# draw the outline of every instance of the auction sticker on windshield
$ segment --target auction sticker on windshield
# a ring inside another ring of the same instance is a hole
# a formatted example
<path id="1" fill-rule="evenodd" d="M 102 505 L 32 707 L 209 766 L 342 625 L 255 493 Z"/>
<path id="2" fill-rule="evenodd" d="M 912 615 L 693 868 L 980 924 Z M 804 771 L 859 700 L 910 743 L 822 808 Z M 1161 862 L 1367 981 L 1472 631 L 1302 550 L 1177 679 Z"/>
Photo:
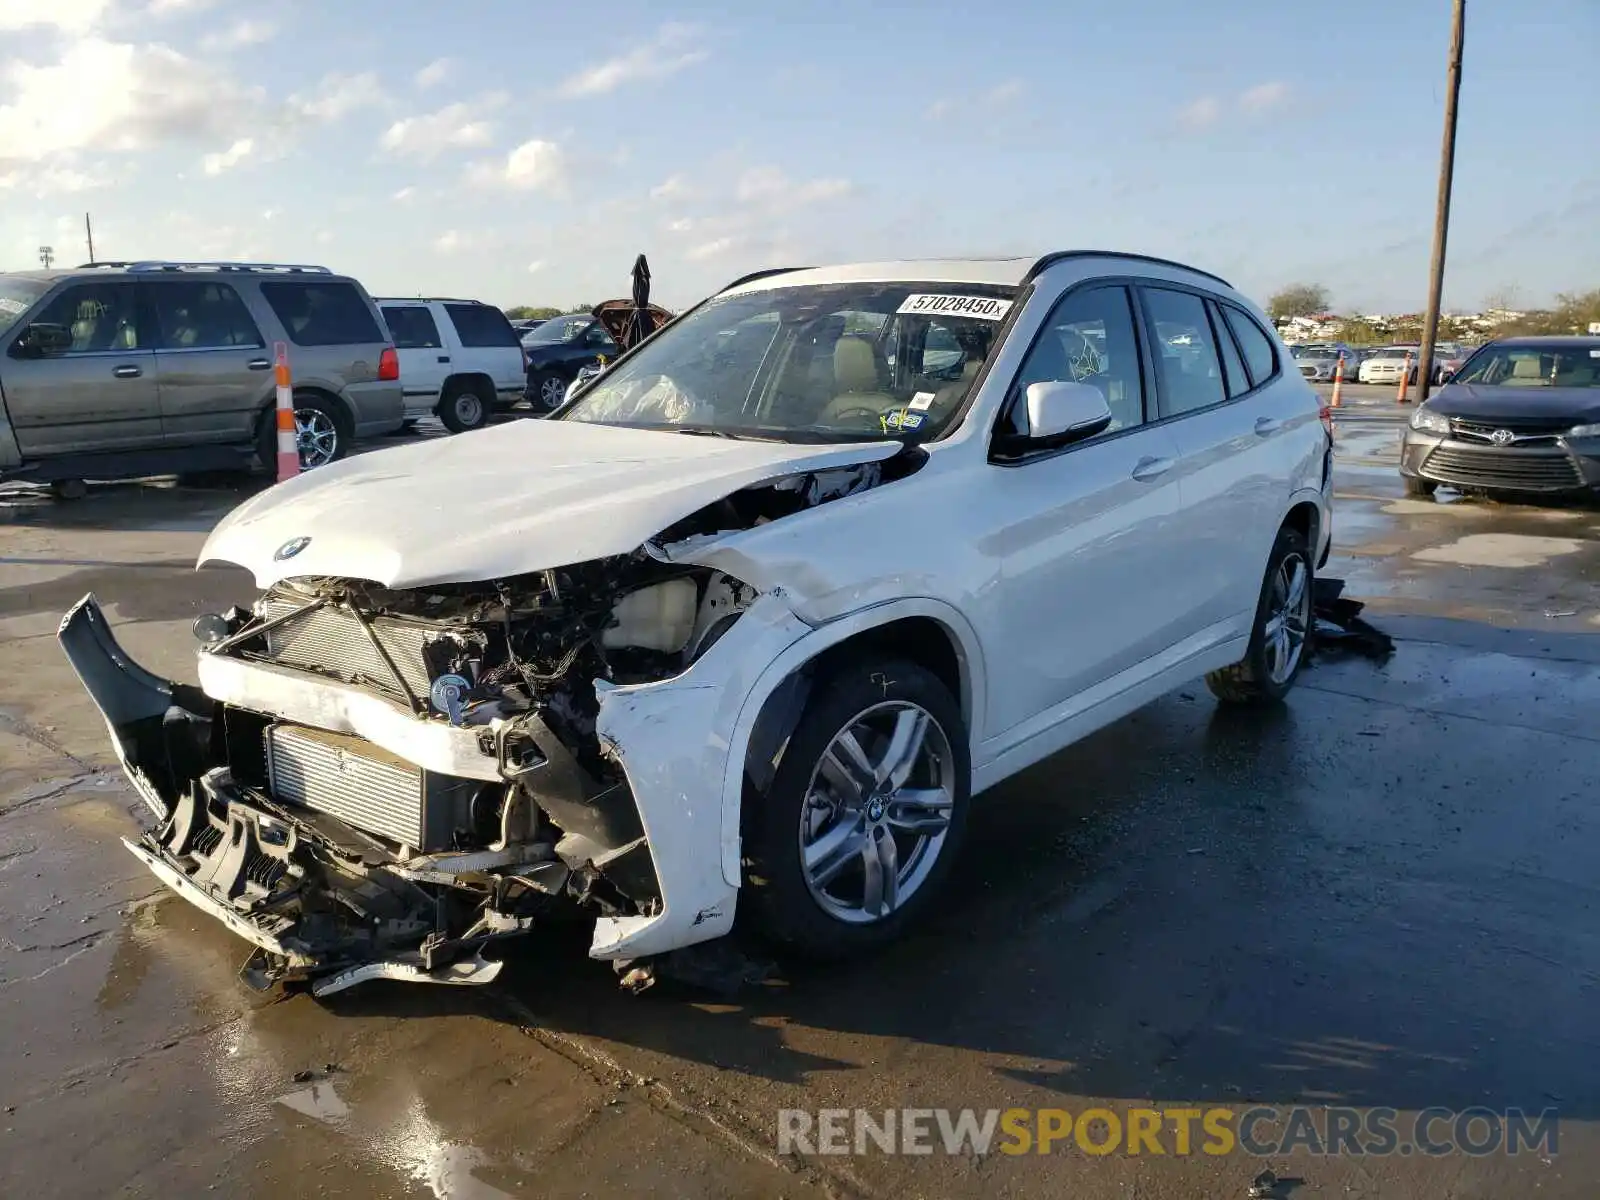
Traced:
<path id="1" fill-rule="evenodd" d="M 896 311 L 903 314 L 909 313 L 960 316 L 996 321 L 1003 319 L 1012 305 L 1011 301 L 979 296 L 944 294 L 911 294 Z"/>

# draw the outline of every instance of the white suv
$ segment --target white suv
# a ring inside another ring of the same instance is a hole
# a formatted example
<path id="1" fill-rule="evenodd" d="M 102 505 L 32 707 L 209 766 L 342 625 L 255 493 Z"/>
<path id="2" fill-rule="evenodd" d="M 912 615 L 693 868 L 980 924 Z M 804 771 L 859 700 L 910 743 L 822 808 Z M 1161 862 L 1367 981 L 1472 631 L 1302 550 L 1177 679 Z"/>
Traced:
<path id="1" fill-rule="evenodd" d="M 515 329 L 499 308 L 475 300 L 379 298 L 377 302 L 398 350 L 407 420 L 435 413 L 450 431 L 459 433 L 484 426 L 495 407 L 512 405 L 522 398 L 526 380 L 526 357 Z"/>
<path id="2" fill-rule="evenodd" d="M 1076 251 L 1027 260 L 879 263 L 766 273 L 736 282 L 625 355 L 545 420 L 346 460 L 253 497 L 213 530 L 201 559 L 245 565 L 266 592 L 253 609 L 200 618 L 199 689 L 147 675 L 115 645 L 92 596 L 65 617 L 60 637 L 159 825 L 128 848 L 164 882 L 256 944 L 255 980 L 309 980 L 320 995 L 372 977 L 478 983 L 498 972 L 482 946 L 524 929 L 552 904 L 578 904 L 596 917 L 591 953 L 647 982 L 658 957 L 730 932 L 737 908 L 775 941 L 817 956 L 876 946 L 937 901 L 959 849 L 972 796 L 1200 674 L 1225 703 L 1277 702 L 1297 679 L 1311 622 L 1313 573 L 1329 552 L 1331 428 L 1321 405 L 1258 309 L 1219 277 L 1137 255 Z"/>

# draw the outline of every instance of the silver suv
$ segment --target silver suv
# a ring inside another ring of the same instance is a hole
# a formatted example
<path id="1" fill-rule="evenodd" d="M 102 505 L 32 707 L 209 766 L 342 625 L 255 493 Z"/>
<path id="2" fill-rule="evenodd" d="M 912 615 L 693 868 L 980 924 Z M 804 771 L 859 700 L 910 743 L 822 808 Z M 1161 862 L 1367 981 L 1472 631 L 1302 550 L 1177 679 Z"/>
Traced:
<path id="1" fill-rule="evenodd" d="M 307 469 L 341 458 L 356 439 L 398 430 L 404 417 L 398 355 L 370 296 L 357 281 L 317 266 L 243 263 L 106 262 L 65 270 L 0 274 L 0 478 L 67 484 L 87 478 L 128 478 L 159 473 L 242 469 L 254 455 L 265 465 L 274 460 L 274 344 L 285 344 L 291 368 L 301 464 Z"/>

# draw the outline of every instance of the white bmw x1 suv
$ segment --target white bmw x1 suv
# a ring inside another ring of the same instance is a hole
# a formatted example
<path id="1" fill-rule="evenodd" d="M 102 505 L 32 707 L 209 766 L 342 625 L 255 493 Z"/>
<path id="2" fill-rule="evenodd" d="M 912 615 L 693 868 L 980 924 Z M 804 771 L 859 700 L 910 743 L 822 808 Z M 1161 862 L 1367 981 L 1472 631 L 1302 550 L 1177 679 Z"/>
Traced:
<path id="1" fill-rule="evenodd" d="M 754 274 L 702 302 L 584 385 L 548 418 L 362 455 L 274 487 L 243 504 L 211 533 L 200 561 L 243 564 L 265 592 L 253 607 L 199 619 L 198 687 L 153 677 L 119 650 L 92 595 L 64 617 L 60 641 L 107 721 L 126 770 L 158 821 L 127 848 L 169 886 L 254 944 L 253 982 L 303 982 L 322 995 L 374 977 L 482 983 L 500 969 L 483 947 L 528 928 L 550 904 L 578 904 L 596 917 L 591 952 L 639 981 L 671 953 L 730 933 L 737 909 L 774 941 L 813 956 L 849 953 L 890 939 L 937 900 L 958 852 L 973 795 L 1201 674 L 1224 702 L 1275 702 L 1294 684 L 1311 620 L 1312 577 L 1330 545 L 1331 429 L 1317 399 L 1258 309 L 1217 276 L 1130 253 L 1065 252 L 1034 259 L 874 263 Z"/>

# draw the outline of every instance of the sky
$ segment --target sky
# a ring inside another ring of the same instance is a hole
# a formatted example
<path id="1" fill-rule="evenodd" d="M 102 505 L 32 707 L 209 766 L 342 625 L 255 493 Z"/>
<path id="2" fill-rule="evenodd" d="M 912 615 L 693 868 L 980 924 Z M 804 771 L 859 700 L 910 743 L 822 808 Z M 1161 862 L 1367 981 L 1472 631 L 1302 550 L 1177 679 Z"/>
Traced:
<path id="1" fill-rule="evenodd" d="M 316 262 L 359 277 L 372 293 L 465 295 L 501 304 L 567 305 L 625 295 L 635 254 L 649 255 L 657 300 L 681 307 L 760 267 L 1109 247 L 1175 258 L 1222 275 L 1260 302 L 1288 282 L 1323 283 L 1341 312 L 1415 311 L 1425 303 L 1449 42 L 1449 0 L 1355 0 L 1315 7 L 1284 0 L 965 0 L 814 0 L 783 6 L 609 0 L 605 5 L 493 0 L 0 0 L 0 270 L 35 267 L 40 245 L 54 246 L 58 264 L 85 261 L 84 212 L 92 212 L 97 257 Z M 1470 0 L 1445 306 L 1469 310 L 1506 295 L 1524 307 L 1600 283 L 1600 0 Z"/>

